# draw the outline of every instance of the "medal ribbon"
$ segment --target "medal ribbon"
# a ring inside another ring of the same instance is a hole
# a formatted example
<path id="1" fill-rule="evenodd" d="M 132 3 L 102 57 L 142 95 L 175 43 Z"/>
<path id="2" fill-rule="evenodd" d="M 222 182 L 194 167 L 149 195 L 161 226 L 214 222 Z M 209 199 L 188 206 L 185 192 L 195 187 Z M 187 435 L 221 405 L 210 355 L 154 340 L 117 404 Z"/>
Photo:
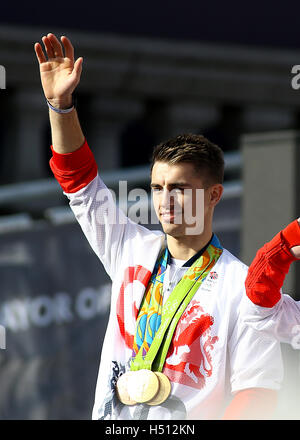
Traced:
<path id="1" fill-rule="evenodd" d="M 137 319 L 137 328 L 134 340 L 133 353 L 131 365 L 131 371 L 143 369 L 152 369 L 152 363 L 154 371 L 162 371 L 166 356 L 177 324 L 185 309 L 214 265 L 222 254 L 222 248 L 217 237 L 214 235 L 212 241 L 204 252 L 193 264 L 187 271 L 183 277 L 171 293 L 162 310 L 163 288 L 163 281 L 167 266 L 168 258 L 168 248 L 159 259 L 155 267 L 149 284 L 146 290 Z"/>
<path id="2" fill-rule="evenodd" d="M 137 323 L 136 332 L 133 345 L 133 358 L 137 355 L 141 347 L 143 347 L 143 356 L 145 356 L 153 340 L 155 334 L 159 327 L 161 322 L 162 304 L 163 300 L 162 289 L 168 262 L 168 250 L 167 247 L 156 263 L 152 275 L 145 292 L 141 305 L 137 319 Z"/>

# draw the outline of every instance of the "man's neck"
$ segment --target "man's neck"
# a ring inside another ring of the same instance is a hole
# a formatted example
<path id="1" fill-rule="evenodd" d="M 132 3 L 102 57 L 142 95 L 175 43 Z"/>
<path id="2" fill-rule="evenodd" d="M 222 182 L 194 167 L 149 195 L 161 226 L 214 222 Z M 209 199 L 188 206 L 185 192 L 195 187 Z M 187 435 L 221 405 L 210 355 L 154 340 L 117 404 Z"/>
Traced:
<path id="1" fill-rule="evenodd" d="M 188 261 L 191 258 L 209 242 L 212 236 L 212 232 L 210 228 L 208 231 L 203 232 L 203 234 L 196 236 L 173 237 L 167 234 L 167 242 L 168 248 L 172 257 L 176 259 Z"/>

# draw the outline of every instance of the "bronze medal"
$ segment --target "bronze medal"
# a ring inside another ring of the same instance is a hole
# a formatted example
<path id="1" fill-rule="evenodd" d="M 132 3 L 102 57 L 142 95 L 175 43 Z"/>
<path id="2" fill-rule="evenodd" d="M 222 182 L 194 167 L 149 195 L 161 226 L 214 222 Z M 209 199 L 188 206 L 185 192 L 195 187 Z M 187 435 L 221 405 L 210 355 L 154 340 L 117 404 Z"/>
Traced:
<path id="1" fill-rule="evenodd" d="M 155 396 L 158 391 L 159 387 L 159 382 L 158 378 L 155 373 L 150 370 L 142 369 L 137 371 L 133 371 L 134 374 L 131 375 L 128 380 L 128 392 L 132 401 L 135 401 L 139 403 L 144 403 L 150 400 Z"/>
<path id="2" fill-rule="evenodd" d="M 157 377 L 159 381 L 159 388 L 157 393 L 151 400 L 147 402 L 147 404 L 152 406 L 156 405 L 160 405 L 162 403 L 169 397 L 171 390 L 171 384 L 167 376 L 164 374 L 160 372 L 154 372 Z"/>
<path id="3" fill-rule="evenodd" d="M 121 403 L 125 404 L 126 405 L 135 405 L 137 402 L 133 400 L 129 394 L 128 389 L 128 385 L 129 379 L 134 372 L 130 371 L 128 371 L 119 377 L 117 381 L 116 386 L 117 395 Z"/>

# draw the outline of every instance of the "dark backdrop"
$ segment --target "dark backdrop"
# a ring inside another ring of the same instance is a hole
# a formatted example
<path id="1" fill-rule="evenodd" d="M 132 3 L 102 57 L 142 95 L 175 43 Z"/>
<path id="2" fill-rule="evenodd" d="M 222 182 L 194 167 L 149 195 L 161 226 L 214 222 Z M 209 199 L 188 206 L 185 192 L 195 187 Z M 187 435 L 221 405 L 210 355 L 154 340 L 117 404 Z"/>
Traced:
<path id="1" fill-rule="evenodd" d="M 182 1 L 176 0 L 154 0 L 146 2 L 135 0 L 124 1 L 120 0 L 78 3 L 74 2 L 61 2 L 54 0 L 45 5 L 41 2 L 27 1 L 16 5 L 12 2 L 2 2 L 0 12 L 0 23 L 36 26 L 45 26 L 46 31 L 55 26 L 66 28 L 97 32 L 147 36 L 162 38 L 182 39 L 263 46 L 300 48 L 299 18 L 300 12 L 300 3 L 295 1 L 275 2 L 253 0 L 248 2 L 238 2 L 214 0 L 209 1 L 193 0 Z"/>

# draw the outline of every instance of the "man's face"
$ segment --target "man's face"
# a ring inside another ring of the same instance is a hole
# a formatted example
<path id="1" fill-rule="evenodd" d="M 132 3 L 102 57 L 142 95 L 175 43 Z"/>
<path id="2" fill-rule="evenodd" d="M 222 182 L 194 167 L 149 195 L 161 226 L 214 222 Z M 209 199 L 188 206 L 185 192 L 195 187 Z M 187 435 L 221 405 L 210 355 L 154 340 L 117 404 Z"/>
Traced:
<path id="1" fill-rule="evenodd" d="M 151 184 L 154 208 L 160 222 L 165 233 L 174 237 L 190 235 L 200 235 L 203 231 L 204 223 L 208 213 L 209 205 L 207 190 L 204 189 L 204 184 L 201 178 L 196 173 L 193 164 L 184 162 L 172 165 L 165 162 L 156 161 L 153 167 L 151 178 Z"/>

